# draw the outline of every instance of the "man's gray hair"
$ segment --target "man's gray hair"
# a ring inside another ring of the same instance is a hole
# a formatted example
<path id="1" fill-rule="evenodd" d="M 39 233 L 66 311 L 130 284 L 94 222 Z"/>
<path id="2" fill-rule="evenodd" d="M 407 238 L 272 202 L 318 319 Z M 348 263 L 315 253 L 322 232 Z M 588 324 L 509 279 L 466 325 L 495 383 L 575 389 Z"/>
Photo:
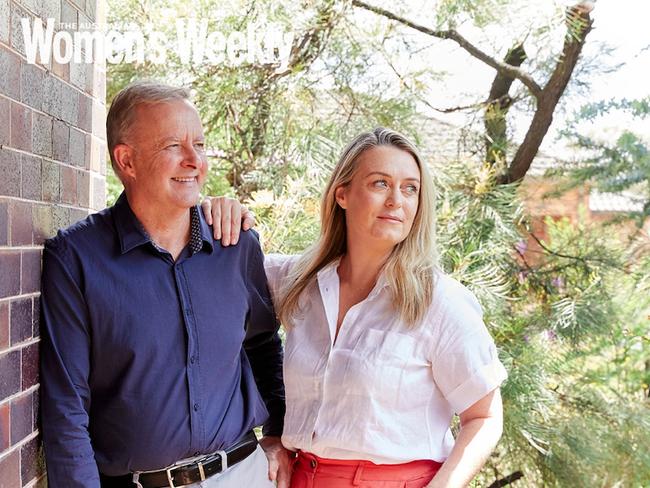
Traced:
<path id="1" fill-rule="evenodd" d="M 137 106 L 143 104 L 151 104 L 190 99 L 190 92 L 184 88 L 175 87 L 152 81 L 135 81 L 120 91 L 113 100 L 107 115 L 106 128 L 108 150 L 113 168 L 117 172 L 113 154 L 115 146 L 124 142 L 133 121 Z"/>

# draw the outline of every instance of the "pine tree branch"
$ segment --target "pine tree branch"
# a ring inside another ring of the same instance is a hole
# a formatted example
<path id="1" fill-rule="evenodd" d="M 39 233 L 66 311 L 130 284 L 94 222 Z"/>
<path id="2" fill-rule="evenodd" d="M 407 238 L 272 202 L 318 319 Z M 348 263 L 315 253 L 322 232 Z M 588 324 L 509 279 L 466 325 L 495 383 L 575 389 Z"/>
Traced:
<path id="1" fill-rule="evenodd" d="M 436 30 L 423 26 L 404 18 L 384 9 L 370 5 L 360 0 L 353 0 L 351 5 L 367 10 L 384 17 L 398 22 L 406 26 L 430 36 L 446 40 L 452 40 L 472 56 L 482 61 L 496 70 L 504 76 L 519 80 L 527 87 L 533 96 L 537 98 L 541 92 L 541 88 L 529 73 L 517 67 L 498 60 L 480 49 L 474 45 L 454 29 L 444 30 Z"/>

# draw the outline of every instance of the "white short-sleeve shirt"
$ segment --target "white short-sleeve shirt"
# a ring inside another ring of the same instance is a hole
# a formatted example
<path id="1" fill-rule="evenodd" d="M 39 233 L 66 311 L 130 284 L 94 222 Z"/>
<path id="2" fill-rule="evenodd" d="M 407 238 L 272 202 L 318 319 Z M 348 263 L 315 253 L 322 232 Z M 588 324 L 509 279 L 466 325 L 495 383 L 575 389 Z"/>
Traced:
<path id="1" fill-rule="evenodd" d="M 284 369 L 287 408 L 282 439 L 284 445 L 290 449 L 307 451 L 324 458 L 369 460 L 380 465 L 426 459 L 442 462 L 448 457 L 454 442 L 450 429 L 453 414 L 462 412 L 501 384 L 508 375 L 498 358 L 495 346 L 483 322 L 481 307 L 472 293 L 453 278 L 441 273 L 436 282 L 433 300 L 423 325 L 410 329 L 400 322 L 391 306 L 391 295 L 382 275 L 367 298 L 348 310 L 334 344 L 338 311 L 339 283 L 336 260 L 318 272 L 317 278 L 301 296 L 301 311 L 295 315 L 286 335 Z M 297 257 L 266 255 L 265 266 L 271 292 L 275 302 L 281 286 Z"/>

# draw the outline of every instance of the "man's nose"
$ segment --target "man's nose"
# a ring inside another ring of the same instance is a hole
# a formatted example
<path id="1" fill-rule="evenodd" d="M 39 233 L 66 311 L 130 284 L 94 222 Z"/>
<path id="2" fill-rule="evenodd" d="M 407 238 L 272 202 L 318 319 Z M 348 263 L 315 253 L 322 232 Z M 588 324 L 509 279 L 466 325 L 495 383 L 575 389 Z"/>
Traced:
<path id="1" fill-rule="evenodd" d="M 184 145 L 183 154 L 183 164 L 194 167 L 200 167 L 203 163 L 203 156 L 200 150 L 197 150 L 193 145 Z"/>

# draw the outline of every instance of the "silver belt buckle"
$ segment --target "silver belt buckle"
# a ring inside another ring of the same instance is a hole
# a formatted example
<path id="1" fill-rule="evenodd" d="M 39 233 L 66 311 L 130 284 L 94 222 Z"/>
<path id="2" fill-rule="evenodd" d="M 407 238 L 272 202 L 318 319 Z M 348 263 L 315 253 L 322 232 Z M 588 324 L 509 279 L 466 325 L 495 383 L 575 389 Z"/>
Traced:
<path id="1" fill-rule="evenodd" d="M 134 472 L 132 476 L 132 481 L 136 486 L 138 488 L 144 488 L 140 482 L 139 481 L 140 472 Z"/>
<path id="2" fill-rule="evenodd" d="M 173 478 L 171 474 L 172 469 L 175 469 L 175 467 L 173 467 L 165 470 L 166 472 L 169 485 L 170 488 L 176 488 L 173 482 Z"/>
<path id="3" fill-rule="evenodd" d="M 227 454 L 225 450 L 222 450 L 215 452 L 220 456 L 221 460 L 221 473 L 225 472 L 228 468 Z"/>
<path id="4" fill-rule="evenodd" d="M 205 481 L 206 478 L 204 470 L 203 463 L 200 461 L 197 462 L 200 475 L 200 481 Z"/>

